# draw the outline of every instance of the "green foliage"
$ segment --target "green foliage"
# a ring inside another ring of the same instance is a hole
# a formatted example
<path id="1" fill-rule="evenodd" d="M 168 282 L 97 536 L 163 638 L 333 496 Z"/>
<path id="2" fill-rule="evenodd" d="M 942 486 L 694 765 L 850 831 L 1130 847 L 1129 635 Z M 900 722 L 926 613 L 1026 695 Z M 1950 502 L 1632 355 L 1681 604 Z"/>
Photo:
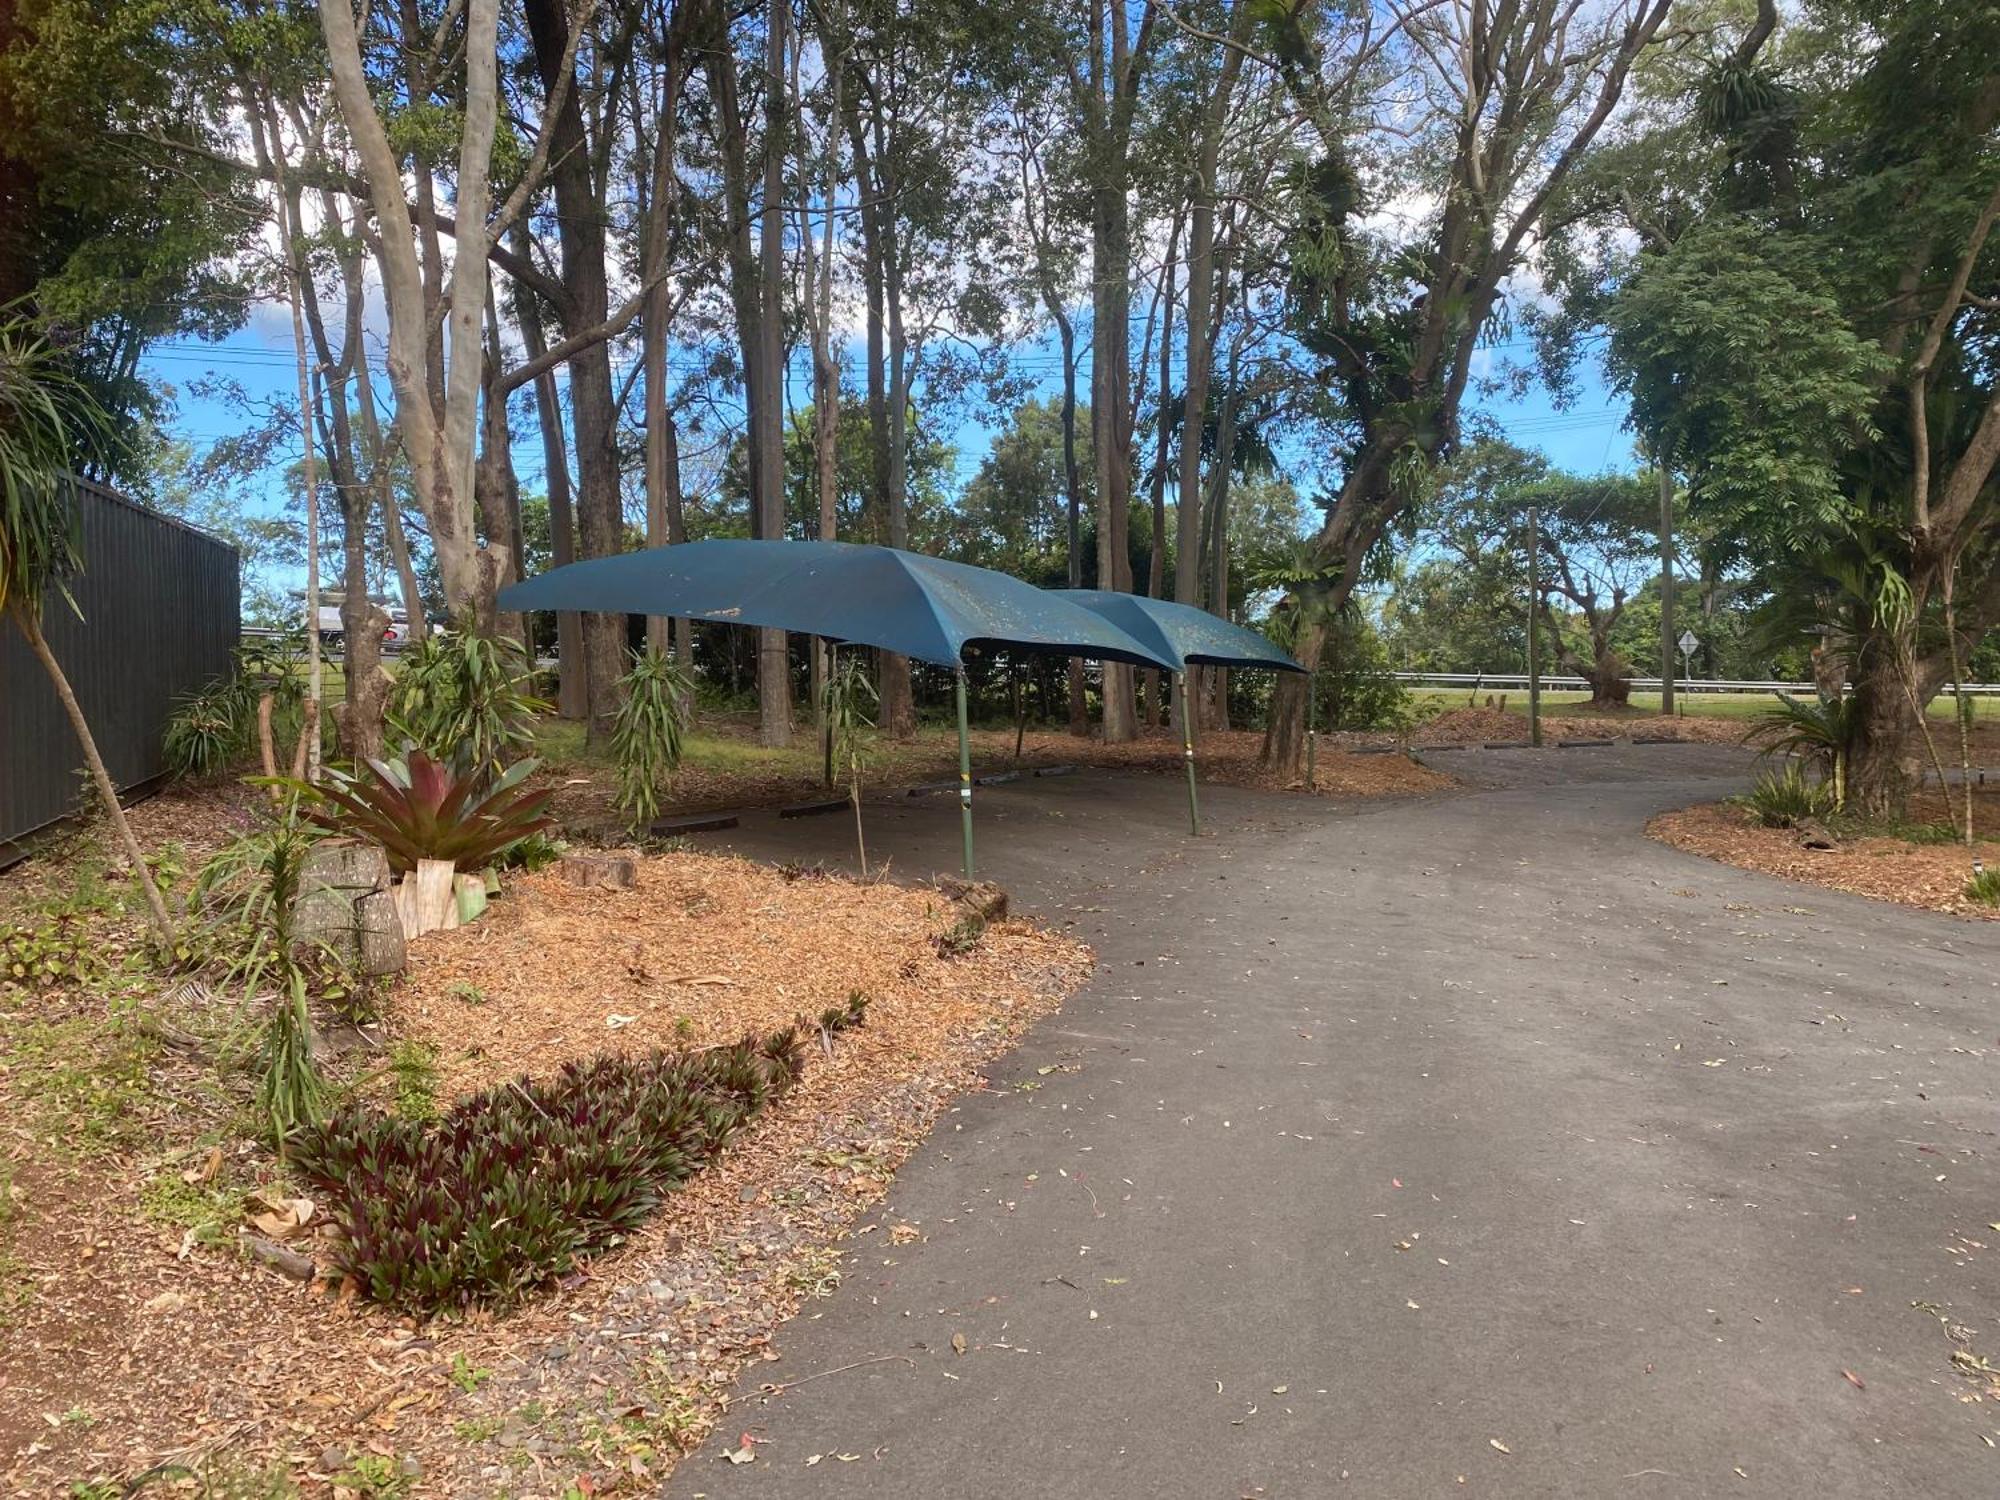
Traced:
<path id="1" fill-rule="evenodd" d="M 392 1047 L 388 1067 L 394 1087 L 394 1113 L 399 1119 L 421 1123 L 435 1119 L 439 1112 L 436 1096 L 440 1077 L 434 1047 L 411 1039 L 401 1039 Z"/>
<path id="2" fill-rule="evenodd" d="M 650 648 L 636 654 L 632 668 L 620 683 L 624 699 L 614 721 L 612 743 L 619 807 L 634 828 L 648 828 L 658 815 L 660 795 L 680 763 L 693 687 L 691 679 L 670 656 Z"/>
<path id="3" fill-rule="evenodd" d="M 479 779 L 467 774 L 455 774 L 422 750 L 412 750 L 406 762 L 369 761 L 365 777 L 351 778 L 334 775 L 311 791 L 320 804 L 304 814 L 310 823 L 382 845 L 394 870 L 410 872 L 420 860 L 446 860 L 463 869 L 477 869 L 518 841 L 552 827 L 552 820 L 542 814 L 553 792 L 545 788 L 516 793 L 537 767 L 533 760 L 519 761 L 479 794 Z"/>
<path id="4" fill-rule="evenodd" d="M 1812 762 L 1826 780 L 1837 776 L 1847 750 L 1854 738 L 1858 701 L 1853 697 L 1807 700 L 1783 691 L 1777 693 L 1778 706 L 1757 714 L 1744 740 L 1768 755 L 1802 755 Z"/>
<path id="5" fill-rule="evenodd" d="M 1401 730 L 1410 723 L 1411 703 L 1409 691 L 1396 679 L 1388 651 L 1378 631 L 1353 599 L 1331 618 L 1315 682 L 1316 728 L 1327 731 Z"/>
<path id="6" fill-rule="evenodd" d="M 428 1125 L 357 1107 L 344 1111 L 300 1143 L 298 1161 L 308 1181 L 326 1195 L 344 1236 L 339 1261 L 373 1300 L 410 1312 L 448 1311 L 509 1303 L 566 1274 L 583 1258 L 619 1244 L 762 1109 L 789 1090 L 803 1071 L 804 1052 L 795 1028 L 705 1051 L 607 1057 L 568 1065 L 551 1080 L 519 1079 L 468 1098 Z"/>
<path id="7" fill-rule="evenodd" d="M 297 967 L 290 967 L 280 976 L 281 990 L 266 1026 L 258 1060 L 257 1107 L 267 1126 L 270 1140 L 281 1148 L 323 1115 L 327 1101 L 326 1086 L 313 1053 L 315 1033 L 310 1013 L 305 976 Z"/>
<path id="8" fill-rule="evenodd" d="M 489 638 L 453 629 L 425 638 L 404 655 L 386 706 L 386 722 L 394 734 L 427 755 L 450 766 L 458 775 L 480 780 L 500 777 L 505 766 L 533 743 L 535 721 L 549 706 L 527 692 L 531 669 L 518 643 L 504 638 Z"/>
<path id="9" fill-rule="evenodd" d="M 240 1189 L 188 1183 L 178 1172 L 166 1171 L 150 1179 L 140 1192 L 140 1206 L 147 1217 L 178 1230 L 191 1231 L 197 1244 L 213 1247 L 232 1242 L 244 1216 L 244 1194 Z"/>
<path id="10" fill-rule="evenodd" d="M 62 984 L 88 984 L 104 971 L 103 958 L 82 912 L 59 910 L 37 926 L 16 925 L 0 939 L 0 992 L 13 985 L 25 990 Z"/>
<path id="11" fill-rule="evenodd" d="M 566 845 L 557 837 L 549 833 L 537 831 L 522 838 L 507 847 L 493 860 L 495 869 L 520 869 L 533 873 L 555 864 L 563 855 Z"/>
<path id="12" fill-rule="evenodd" d="M 327 1090 L 314 1055 L 315 1032 L 310 1007 L 310 977 L 292 930 L 295 909 L 304 890 L 304 866 L 319 835 L 298 817 L 289 803 L 267 822 L 226 845 L 201 868 L 191 888 L 191 903 L 209 919 L 204 936 L 231 979 L 242 982 L 247 1003 L 268 988 L 272 996 L 256 1054 L 257 1107 L 272 1140 L 279 1148 L 325 1113 Z"/>
<path id="13" fill-rule="evenodd" d="M 462 1352 L 454 1355 L 450 1375 L 451 1382 L 462 1392 L 470 1395 L 491 1379 L 494 1372 L 490 1368 L 474 1367 Z"/>
<path id="14" fill-rule="evenodd" d="M 177 778 L 206 778 L 224 771 L 244 747 L 243 727 L 236 711 L 238 695 L 231 685 L 215 684 L 182 698 L 169 718 L 164 736 L 163 749 L 168 772 Z"/>
<path id="15" fill-rule="evenodd" d="M 306 645 L 303 629 L 293 629 L 275 636 L 247 638 L 236 647 L 236 671 L 229 677 L 216 679 L 177 702 L 164 733 L 163 750 L 168 772 L 179 778 L 200 778 L 219 774 L 252 749 L 257 739 L 260 702 L 267 694 L 272 700 L 272 731 L 275 749 L 295 742 L 301 725 L 306 683 L 305 670 Z"/>
<path id="16" fill-rule="evenodd" d="M 18 321 L 0 323 L 0 612 L 13 607 L 38 611 L 46 589 L 53 587 L 67 596 L 63 579 L 81 568 L 83 562 L 73 493 L 66 476 L 83 463 L 104 427 L 104 413 L 63 367 L 55 351 Z"/>
<path id="17" fill-rule="evenodd" d="M 857 798 L 861 774 L 868 762 L 876 730 L 875 712 L 879 705 L 879 696 L 863 660 L 856 652 L 837 657 L 833 670 L 827 675 L 822 692 L 822 716 L 830 731 L 833 765 L 848 772 Z"/>
<path id="18" fill-rule="evenodd" d="M 976 949 L 985 934 L 987 924 L 985 918 L 977 912 L 968 910 L 946 931 L 933 937 L 933 946 L 940 957 L 948 960 L 962 957 Z"/>
<path id="19" fill-rule="evenodd" d="M 202 942 L 211 961 L 219 962 L 232 980 L 245 980 L 253 988 L 268 972 L 291 961 L 293 909 L 301 892 L 303 865 L 320 833 L 287 805 L 222 846 L 197 871 L 189 889 L 189 908 L 203 918 Z"/>
<path id="20" fill-rule="evenodd" d="M 1969 879 L 1964 889 L 1964 894 L 1968 899 L 1988 905 L 2000 906 L 2000 867 L 1983 868 Z"/>
<path id="21" fill-rule="evenodd" d="M 1790 828 L 1807 819 L 1822 819 L 1830 815 L 1836 808 L 1831 786 L 1810 780 L 1799 765 L 1789 764 L 1781 769 L 1764 772 L 1744 800 L 1765 827 Z"/>

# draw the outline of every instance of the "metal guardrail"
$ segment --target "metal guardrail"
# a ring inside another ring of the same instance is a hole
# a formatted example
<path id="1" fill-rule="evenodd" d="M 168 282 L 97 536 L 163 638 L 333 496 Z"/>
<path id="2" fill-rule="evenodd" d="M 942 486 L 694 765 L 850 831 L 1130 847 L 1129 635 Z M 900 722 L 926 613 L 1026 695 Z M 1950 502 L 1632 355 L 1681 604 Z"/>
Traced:
<path id="1" fill-rule="evenodd" d="M 1397 681 L 1420 685 L 1526 691 L 1529 681 L 1527 674 L 1394 672 Z M 1746 680 L 1685 679 L 1674 678 L 1676 692 L 1750 694 L 1783 692 L 1810 695 L 1817 691 L 1813 683 Z M 1539 681 L 1544 690 L 1566 691 L 1588 689 L 1587 680 L 1574 676 L 1543 675 Z M 1961 688 L 1967 696 L 2000 696 L 2000 684 L 1965 684 Z M 1662 687 L 1662 678 L 1636 676 L 1628 679 L 1633 690 L 1656 691 Z M 1940 691 L 1941 695 L 1953 694 L 1954 688 L 1948 683 Z"/>

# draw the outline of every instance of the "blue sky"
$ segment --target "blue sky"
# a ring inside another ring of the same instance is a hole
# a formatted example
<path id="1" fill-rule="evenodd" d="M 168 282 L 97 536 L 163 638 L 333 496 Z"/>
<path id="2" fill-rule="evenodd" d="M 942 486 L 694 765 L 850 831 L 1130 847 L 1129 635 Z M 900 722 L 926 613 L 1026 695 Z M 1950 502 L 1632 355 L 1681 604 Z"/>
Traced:
<path id="1" fill-rule="evenodd" d="M 191 388 L 206 377 L 219 375 L 237 383 L 252 402 L 280 404 L 289 414 L 296 404 L 295 358 L 286 321 L 279 316 L 261 316 L 215 345 L 173 340 L 156 347 L 143 362 L 144 373 L 175 386 L 178 406 L 169 430 L 202 448 L 243 428 L 243 417 L 225 400 L 197 395 Z M 1467 408 L 1488 414 L 1518 445 L 1543 452 L 1558 467 L 1586 473 L 1635 466 L 1632 435 L 1623 429 L 1626 406 L 1587 371 L 1576 401 L 1560 411 L 1538 382 L 1519 395 L 1470 395 Z M 952 432 L 961 484 L 973 476 L 990 442 L 991 430 L 981 421 L 967 417 Z M 516 437 L 516 467 L 529 491 L 540 488 L 542 463 L 539 436 L 531 432 Z M 1029 350 L 1027 362 L 1034 369 L 1052 371 L 1042 378 L 1041 395 L 1058 396 L 1061 387 L 1054 360 Z M 1529 353 L 1523 343 L 1497 346 L 1488 357 L 1492 362 L 1526 359 Z M 793 401 L 809 400 L 799 360 L 794 373 Z M 276 471 L 271 476 L 271 504 L 278 504 Z M 303 579 L 271 579 L 278 586 L 297 586 Z M 850 351 L 849 370 L 853 371 L 859 351 Z M 386 398 L 385 377 L 377 385 Z"/>

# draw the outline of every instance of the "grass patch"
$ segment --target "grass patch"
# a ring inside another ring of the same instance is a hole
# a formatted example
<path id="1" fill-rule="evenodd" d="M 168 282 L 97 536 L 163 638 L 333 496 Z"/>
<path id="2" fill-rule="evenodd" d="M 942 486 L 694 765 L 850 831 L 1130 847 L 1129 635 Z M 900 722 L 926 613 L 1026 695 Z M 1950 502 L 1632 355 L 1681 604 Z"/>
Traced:
<path id="1" fill-rule="evenodd" d="M 18 1020 L 7 1037 L 6 1056 L 17 1097 L 31 1110 L 31 1124 L 50 1146 L 66 1145 L 91 1154 L 131 1147 L 145 1138 L 144 1120 L 154 1101 L 151 1068 L 159 1044 L 140 1033 L 130 1016 L 115 1008 L 110 1019 L 90 1015 L 62 1021 Z"/>
<path id="2" fill-rule="evenodd" d="M 1988 905 L 2000 906 L 2000 867 L 1990 867 L 1982 870 L 1968 881 L 1965 888 L 1965 894 L 1968 899 Z"/>
<path id="3" fill-rule="evenodd" d="M 244 1215 L 244 1192 L 238 1188 L 188 1184 L 179 1175 L 170 1173 L 150 1179 L 141 1190 L 140 1207 L 147 1219 L 192 1233 L 196 1243 L 212 1247 L 232 1242 Z"/>
<path id="4" fill-rule="evenodd" d="M 393 1111 L 400 1120 L 422 1123 L 436 1119 L 440 1113 L 437 1098 L 440 1075 L 436 1062 L 436 1049 L 428 1044 L 406 1039 L 397 1042 L 391 1050 L 388 1067 L 393 1086 Z"/>

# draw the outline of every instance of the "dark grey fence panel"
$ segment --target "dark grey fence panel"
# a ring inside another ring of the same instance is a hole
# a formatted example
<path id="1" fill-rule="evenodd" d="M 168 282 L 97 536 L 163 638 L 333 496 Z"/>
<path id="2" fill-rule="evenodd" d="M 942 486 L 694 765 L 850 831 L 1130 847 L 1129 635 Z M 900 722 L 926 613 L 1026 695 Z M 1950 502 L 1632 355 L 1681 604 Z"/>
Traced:
<path id="1" fill-rule="evenodd" d="M 229 671 L 240 628 L 240 564 L 235 548 L 177 520 L 150 511 L 101 486 L 82 483 L 78 495 L 85 567 L 69 584 L 82 616 L 53 596 L 45 605 L 44 631 L 81 704 L 113 779 L 123 790 L 139 787 L 163 775 L 161 739 L 176 698 Z M 83 758 L 72 728 L 42 667 L 14 626 L 0 623 L 0 865 L 12 856 L 10 842 L 63 816 L 73 807 Z"/>

